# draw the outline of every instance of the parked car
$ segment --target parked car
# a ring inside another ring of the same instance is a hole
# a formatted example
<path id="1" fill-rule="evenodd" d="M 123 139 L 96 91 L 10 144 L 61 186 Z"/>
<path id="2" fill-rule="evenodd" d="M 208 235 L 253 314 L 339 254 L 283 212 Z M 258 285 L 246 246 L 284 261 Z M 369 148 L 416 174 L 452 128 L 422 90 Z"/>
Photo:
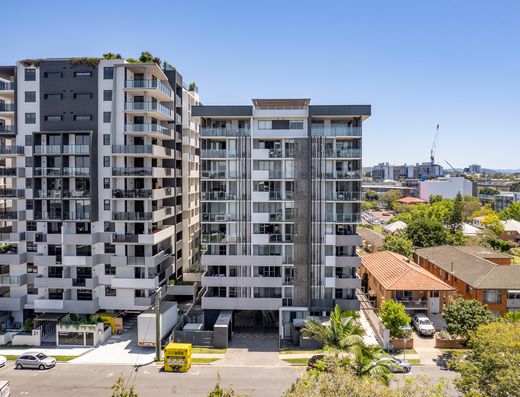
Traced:
<path id="1" fill-rule="evenodd" d="M 413 317 L 412 321 L 415 328 L 419 334 L 427 336 L 433 336 L 435 332 L 435 329 L 431 320 L 426 316 L 422 314 L 417 314 Z"/>
<path id="2" fill-rule="evenodd" d="M 56 365 L 56 361 L 54 357 L 48 356 L 41 352 L 28 352 L 23 354 L 16 360 L 15 365 L 17 369 L 32 368 L 38 369 L 42 370 L 54 367 Z"/>
<path id="3" fill-rule="evenodd" d="M 4 367 L 6 364 L 6 357 L 2 356 L 0 356 L 0 367 Z"/>
<path id="4" fill-rule="evenodd" d="M 313 355 L 308 361 L 308 368 L 315 368 L 317 362 L 324 359 L 326 357 L 323 355 Z"/>
<path id="5" fill-rule="evenodd" d="M 393 373 L 407 373 L 411 371 L 411 366 L 409 362 L 405 360 L 401 360 L 393 357 L 387 356 L 374 361 L 374 364 L 378 362 L 383 364 Z"/>

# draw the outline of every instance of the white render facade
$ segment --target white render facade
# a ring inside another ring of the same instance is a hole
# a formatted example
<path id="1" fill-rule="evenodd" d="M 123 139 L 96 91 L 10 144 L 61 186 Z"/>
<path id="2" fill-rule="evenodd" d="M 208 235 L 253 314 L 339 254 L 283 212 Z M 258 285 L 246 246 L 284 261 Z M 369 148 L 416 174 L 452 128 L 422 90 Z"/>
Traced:
<path id="1" fill-rule="evenodd" d="M 4 322 L 22 322 L 34 313 L 71 313 L 88 314 L 103 310 L 146 310 L 152 302 L 152 295 L 157 287 L 182 276 L 184 246 L 191 247 L 196 234 L 185 230 L 183 222 L 186 213 L 196 212 L 197 200 L 189 208 L 183 207 L 183 168 L 183 151 L 195 151 L 198 145 L 197 136 L 183 147 L 183 123 L 191 124 L 183 118 L 183 97 L 187 91 L 182 84 L 182 76 L 173 69 L 162 70 L 156 63 L 128 63 L 123 59 L 93 61 L 86 58 L 19 61 L 14 67 L 0 68 L 0 319 Z"/>
<path id="2" fill-rule="evenodd" d="M 252 320 L 261 311 L 266 325 L 278 324 L 281 337 L 289 337 L 289 324 L 293 319 L 330 311 L 337 303 L 344 309 L 359 309 L 354 289 L 361 287 L 355 272 L 361 262 L 355 248 L 361 243 L 355 227 L 360 223 L 362 167 L 361 163 L 362 123 L 370 114 L 370 106 L 312 106 L 309 99 L 267 100 L 254 98 L 252 106 L 200 106 L 192 108 L 193 117 L 201 123 L 201 193 L 202 205 L 201 234 L 203 247 L 202 264 L 205 271 L 201 284 L 208 289 L 201 302 L 206 314 L 222 310 L 243 312 L 244 316 L 234 316 L 236 325 L 253 325 Z"/>

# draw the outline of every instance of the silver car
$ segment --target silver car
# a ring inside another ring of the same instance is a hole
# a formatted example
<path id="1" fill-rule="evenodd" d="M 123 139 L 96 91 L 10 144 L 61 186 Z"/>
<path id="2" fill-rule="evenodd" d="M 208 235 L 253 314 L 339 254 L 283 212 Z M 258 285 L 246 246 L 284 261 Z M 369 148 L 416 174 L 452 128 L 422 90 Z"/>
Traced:
<path id="1" fill-rule="evenodd" d="M 17 369 L 31 368 L 38 369 L 42 370 L 54 367 L 56 364 L 55 358 L 47 356 L 43 353 L 39 352 L 28 352 L 21 355 L 16 361 L 15 365 Z"/>

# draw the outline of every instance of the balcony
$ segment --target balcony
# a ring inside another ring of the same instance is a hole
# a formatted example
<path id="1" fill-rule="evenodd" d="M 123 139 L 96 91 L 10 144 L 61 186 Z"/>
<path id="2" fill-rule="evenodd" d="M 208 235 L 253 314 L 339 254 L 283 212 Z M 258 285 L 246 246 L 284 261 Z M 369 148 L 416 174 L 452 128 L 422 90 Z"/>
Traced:
<path id="1" fill-rule="evenodd" d="M 330 201 L 361 201 L 361 192 L 339 191 L 335 192 L 326 192 L 326 195 L 325 200 Z"/>
<path id="2" fill-rule="evenodd" d="M 14 112 L 15 108 L 15 105 L 12 103 L 0 103 L 0 112 Z"/>
<path id="3" fill-rule="evenodd" d="M 27 296 L 24 296 L 20 297 L 0 297 L 0 307 L 1 307 L 3 311 L 20 311 L 24 309 L 25 304 L 27 301 Z"/>
<path id="4" fill-rule="evenodd" d="M 134 300 L 134 305 L 136 306 L 140 306 L 147 307 L 153 304 L 154 302 L 154 297 L 135 297 Z"/>
<path id="5" fill-rule="evenodd" d="M 153 90 L 159 92 L 163 96 L 165 100 L 172 100 L 172 91 L 164 84 L 158 80 L 153 80 L 149 79 L 147 80 L 125 80 L 125 89 L 131 90 L 134 89 L 141 91 L 148 90 Z"/>
<path id="6" fill-rule="evenodd" d="M 13 91 L 15 88 L 15 83 L 13 82 L 0 81 L 0 91 Z"/>
<path id="7" fill-rule="evenodd" d="M 67 255 L 63 255 L 63 260 L 62 264 L 65 266 L 81 266 L 83 267 L 88 266 L 92 266 L 95 261 L 94 260 L 92 256 L 88 255 L 83 255 L 65 254 Z"/>
<path id="8" fill-rule="evenodd" d="M 25 191 L 22 189 L 6 189 L 0 188 L 0 197 L 3 198 L 21 198 L 25 197 Z"/>
<path id="9" fill-rule="evenodd" d="M 150 212 L 113 212 L 112 215 L 112 220 L 117 221 L 151 221 L 152 219 L 152 213 Z"/>
<path id="10" fill-rule="evenodd" d="M 0 134 L 11 134 L 15 133 L 16 129 L 14 125 L 0 125 Z"/>
<path id="11" fill-rule="evenodd" d="M 334 215 L 335 214 L 326 213 L 325 220 L 326 222 L 347 223 L 357 223 L 361 222 L 361 215 L 358 213 L 338 213 Z"/>
<path id="12" fill-rule="evenodd" d="M 62 153 L 62 150 L 60 145 L 38 145 L 34 147 L 34 153 L 37 155 L 57 155 Z"/>
<path id="13" fill-rule="evenodd" d="M 0 168 L 0 177 L 13 177 L 17 176 L 17 168 Z"/>
<path id="14" fill-rule="evenodd" d="M 61 190 L 35 190 L 34 193 L 34 198 L 57 199 L 61 199 Z"/>
<path id="15" fill-rule="evenodd" d="M 202 308 L 205 309 L 232 310 L 270 310 L 277 311 L 282 305 L 282 298 L 238 298 L 218 297 L 202 296 Z"/>
<path id="16" fill-rule="evenodd" d="M 112 241 L 115 243 L 137 243 L 138 241 L 138 235 L 134 234 L 113 234 L 112 237 Z"/>
<path id="17" fill-rule="evenodd" d="M 18 276 L 0 275 L 0 285 L 3 286 L 22 286 L 26 284 L 27 284 L 27 276 L 28 275 L 25 274 Z"/>
<path id="18" fill-rule="evenodd" d="M 152 176 L 152 167 L 139 167 L 135 168 L 119 167 L 113 167 L 112 170 L 112 176 L 134 176 L 139 177 L 148 176 Z"/>
<path id="19" fill-rule="evenodd" d="M 361 171 L 336 171 L 334 172 L 327 172 L 323 174 L 325 179 L 362 179 L 362 175 Z"/>
<path id="20" fill-rule="evenodd" d="M 155 274 L 149 278 L 123 278 L 115 277 L 110 280 L 111 284 L 111 288 L 117 289 L 121 288 L 122 289 L 155 289 L 158 285 L 158 278 Z"/>
<path id="21" fill-rule="evenodd" d="M 90 213 L 88 212 L 67 212 L 69 213 L 64 213 L 63 220 L 69 220 L 74 221 L 76 220 L 81 221 L 86 220 L 90 220 Z"/>
<path id="22" fill-rule="evenodd" d="M 0 210 L 0 220 L 17 220 L 17 212 L 15 211 L 5 211 L 1 209 Z"/>
<path id="23" fill-rule="evenodd" d="M 3 242 L 10 242 L 14 243 L 15 242 L 19 242 L 25 240 L 25 233 L 21 232 L 22 233 L 17 233 L 13 232 L 11 233 L 0 233 L 0 241 Z"/>
<path id="24" fill-rule="evenodd" d="M 201 127 L 201 135 L 207 137 L 249 137 L 251 134 L 251 130 L 243 128 L 215 128 Z"/>
<path id="25" fill-rule="evenodd" d="M 90 191 L 86 190 L 64 190 L 63 193 L 63 197 L 68 199 L 72 199 L 89 198 L 90 196 Z"/>
<path id="26" fill-rule="evenodd" d="M 121 154 L 130 155 L 134 154 L 140 157 L 144 155 L 149 155 L 157 157 L 168 158 L 172 158 L 172 149 L 156 145 L 112 145 L 112 154 Z"/>
<path id="27" fill-rule="evenodd" d="M 61 176 L 62 172 L 61 168 L 55 167 L 37 167 L 35 168 L 34 169 L 34 175 L 35 177 L 40 176 Z"/>
<path id="28" fill-rule="evenodd" d="M 125 124 L 124 132 L 128 134 L 138 135 L 142 135 L 144 134 L 161 138 L 167 137 L 171 137 L 171 130 L 168 128 L 159 124 Z"/>
<path id="29" fill-rule="evenodd" d="M 237 200 L 238 196 L 235 194 L 231 194 L 224 191 L 214 191 L 210 192 L 201 192 L 202 200 L 211 201 L 232 200 Z"/>
<path id="30" fill-rule="evenodd" d="M 90 168 L 86 167 L 65 167 L 63 170 L 63 176 L 90 176 Z"/>
<path id="31" fill-rule="evenodd" d="M 397 297 L 396 302 L 404 305 L 405 309 L 410 310 L 427 310 L 428 308 L 428 304 L 427 300 L 423 299 L 418 299 L 414 300 L 410 299 L 398 298 Z"/>
<path id="32" fill-rule="evenodd" d="M 152 189 L 137 189 L 129 190 L 113 189 L 112 192 L 112 197 L 115 198 L 139 199 L 147 199 L 152 198 Z"/>
<path id="33" fill-rule="evenodd" d="M 202 149 L 201 152 L 201 157 L 204 158 L 236 158 L 236 152 L 234 153 L 230 152 L 225 149 Z"/>
<path id="34" fill-rule="evenodd" d="M 325 153 L 325 157 L 330 158 L 342 158 L 349 159 L 347 158 L 360 159 L 361 157 L 361 149 L 353 148 L 351 149 L 346 149 L 326 150 Z"/>
<path id="35" fill-rule="evenodd" d="M 207 171 L 203 170 L 201 173 L 201 177 L 203 178 L 214 179 L 225 179 L 227 178 L 227 174 L 226 171 Z"/>
<path id="36" fill-rule="evenodd" d="M 22 146 L 18 146 L 10 145 L 8 146 L 4 145 L 0 145 L 0 155 L 5 156 L 12 156 L 23 155 L 24 153 L 24 147 Z"/>
<path id="37" fill-rule="evenodd" d="M 86 155 L 90 154 L 91 149 L 90 145 L 64 145 L 63 148 L 63 154 L 79 154 Z"/>
<path id="38" fill-rule="evenodd" d="M 152 113 L 154 117 L 158 117 L 172 119 L 172 111 L 168 108 L 158 102 L 153 102 L 149 101 L 147 102 L 125 102 L 125 111 L 130 112 L 143 113 Z"/>
<path id="39" fill-rule="evenodd" d="M 34 287 L 38 288 L 67 289 L 72 287 L 72 278 L 65 278 L 62 276 L 57 277 L 55 276 L 51 277 L 42 275 L 38 275 L 38 276 L 34 278 Z"/>
<path id="40" fill-rule="evenodd" d="M 311 127 L 311 135 L 314 136 L 337 137 L 362 137 L 362 131 L 361 127 L 336 126 L 331 128 L 323 128 Z"/>

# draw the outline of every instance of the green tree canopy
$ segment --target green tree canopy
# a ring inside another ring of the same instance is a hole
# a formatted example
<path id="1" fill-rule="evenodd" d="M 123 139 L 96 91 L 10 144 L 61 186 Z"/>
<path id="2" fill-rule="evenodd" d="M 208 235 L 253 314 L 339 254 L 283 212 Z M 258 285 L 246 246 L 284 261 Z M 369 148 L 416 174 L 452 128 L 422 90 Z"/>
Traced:
<path id="1" fill-rule="evenodd" d="M 499 217 L 495 212 L 485 215 L 481 223 L 485 228 L 491 231 L 494 235 L 498 237 L 504 231 L 504 227 Z"/>
<path id="2" fill-rule="evenodd" d="M 490 187 L 485 187 L 479 190 L 479 192 L 480 195 L 496 195 L 500 193 L 500 190 L 495 189 Z"/>
<path id="3" fill-rule="evenodd" d="M 365 194 L 365 196 L 366 200 L 371 201 L 376 201 L 379 199 L 379 195 L 376 191 L 372 190 L 368 190 Z"/>
<path id="4" fill-rule="evenodd" d="M 463 212 L 464 204 L 462 194 L 458 192 L 454 201 L 453 210 L 452 210 L 449 222 L 452 233 L 460 229 L 462 225 L 463 217 Z"/>
<path id="5" fill-rule="evenodd" d="M 419 218 L 411 221 L 406 228 L 406 234 L 408 238 L 413 243 L 414 247 L 427 247 L 448 244 L 450 240 L 448 231 L 441 222 L 427 218 Z"/>
<path id="6" fill-rule="evenodd" d="M 445 309 L 442 315 L 446 323 L 447 331 L 452 335 L 458 336 L 468 341 L 471 332 L 475 330 L 480 326 L 489 323 L 494 318 L 488 308 L 476 300 L 467 300 L 463 298 L 458 298 L 449 304 Z"/>
<path id="7" fill-rule="evenodd" d="M 404 305 L 393 300 L 387 300 L 382 303 L 380 309 L 380 315 L 383 325 L 390 331 L 390 335 L 394 337 L 403 337 L 403 329 L 411 320 L 410 316 L 406 313 Z"/>
<path id="8" fill-rule="evenodd" d="M 401 198 L 402 196 L 401 192 L 398 190 L 392 189 L 382 194 L 379 198 L 381 202 L 385 203 L 388 208 L 392 208 L 393 203 Z"/>
<path id="9" fill-rule="evenodd" d="M 517 182 L 513 182 L 510 186 L 510 191 L 513 192 L 520 192 L 520 181 L 515 181 Z"/>
<path id="10" fill-rule="evenodd" d="M 472 334 L 468 344 L 471 349 L 463 362 L 456 364 L 456 370 L 461 374 L 460 378 L 455 380 L 455 384 L 458 390 L 466 396 L 497 397 L 505 397 L 520 396 L 520 323 L 493 322 L 479 327 Z"/>
<path id="11" fill-rule="evenodd" d="M 413 244 L 411 240 L 405 235 L 393 234 L 388 234 L 384 240 L 384 248 L 387 250 L 398 253 L 407 257 L 411 259 L 413 252 Z"/>
<path id="12" fill-rule="evenodd" d="M 482 205 L 480 201 L 477 197 L 469 196 L 464 196 L 463 215 L 463 220 L 467 222 L 471 219 L 471 215 L 476 211 L 480 210 L 482 207 Z"/>
<path id="13" fill-rule="evenodd" d="M 439 202 L 441 202 L 443 200 L 443 196 L 441 195 L 430 195 L 429 200 L 429 204 L 433 204 Z"/>
<path id="14" fill-rule="evenodd" d="M 516 202 L 511 204 L 498 214 L 502 220 L 506 220 L 513 219 L 519 221 L 520 221 L 520 202 Z"/>

